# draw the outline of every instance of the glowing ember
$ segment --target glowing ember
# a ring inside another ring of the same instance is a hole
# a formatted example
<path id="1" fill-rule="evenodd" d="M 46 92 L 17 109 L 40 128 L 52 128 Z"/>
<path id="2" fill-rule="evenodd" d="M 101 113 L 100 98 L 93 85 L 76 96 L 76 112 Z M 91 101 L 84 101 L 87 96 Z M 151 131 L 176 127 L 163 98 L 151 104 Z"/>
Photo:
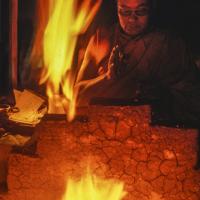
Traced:
<path id="1" fill-rule="evenodd" d="M 94 175 L 88 172 L 80 181 L 75 181 L 71 179 L 68 180 L 66 192 L 62 199 L 63 200 L 122 200 L 126 193 L 123 188 L 124 187 L 123 183 L 114 181 L 115 180 L 105 180 L 101 179 Z"/>
<path id="2" fill-rule="evenodd" d="M 78 9 L 78 12 L 74 12 L 76 11 L 77 0 L 54 0 L 53 3 L 49 4 L 49 8 L 50 14 L 48 22 L 44 32 L 43 43 L 44 69 L 40 83 L 47 83 L 47 93 L 49 100 L 49 113 L 56 113 L 67 112 L 67 117 L 69 121 L 73 119 L 75 114 L 76 100 L 76 96 L 73 87 L 74 87 L 75 75 L 73 72 L 73 59 L 78 37 L 78 36 L 86 31 L 98 9 L 101 3 L 101 0 L 97 0 L 95 3 L 90 0 L 86 0 L 82 1 L 81 5 Z"/>

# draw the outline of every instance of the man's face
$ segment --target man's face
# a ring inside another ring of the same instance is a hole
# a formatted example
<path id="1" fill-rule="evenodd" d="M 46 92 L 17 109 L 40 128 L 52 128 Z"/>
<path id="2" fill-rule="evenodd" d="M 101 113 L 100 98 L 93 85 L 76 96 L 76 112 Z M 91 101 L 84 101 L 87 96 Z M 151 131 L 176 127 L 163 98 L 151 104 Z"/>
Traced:
<path id="1" fill-rule="evenodd" d="M 149 20 L 149 7 L 148 0 L 118 0 L 118 6 L 117 4 L 118 10 L 118 12 L 119 22 L 123 31 L 129 35 L 134 36 L 136 36 L 141 33 L 147 28 Z"/>

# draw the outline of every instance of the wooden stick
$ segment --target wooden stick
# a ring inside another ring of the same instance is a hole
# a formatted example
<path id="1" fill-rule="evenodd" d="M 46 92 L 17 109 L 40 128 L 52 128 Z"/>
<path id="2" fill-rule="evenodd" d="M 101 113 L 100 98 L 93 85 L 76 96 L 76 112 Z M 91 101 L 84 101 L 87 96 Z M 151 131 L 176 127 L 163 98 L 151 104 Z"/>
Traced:
<path id="1" fill-rule="evenodd" d="M 10 3 L 10 35 L 9 33 L 10 41 L 10 60 L 11 74 L 13 87 L 15 87 L 16 89 L 18 82 L 18 0 L 11 0 Z"/>

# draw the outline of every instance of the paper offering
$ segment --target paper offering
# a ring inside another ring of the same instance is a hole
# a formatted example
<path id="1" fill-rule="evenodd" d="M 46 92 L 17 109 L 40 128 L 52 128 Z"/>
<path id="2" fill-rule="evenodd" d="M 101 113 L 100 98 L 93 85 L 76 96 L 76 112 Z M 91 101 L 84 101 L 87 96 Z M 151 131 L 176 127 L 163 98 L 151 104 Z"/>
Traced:
<path id="1" fill-rule="evenodd" d="M 39 123 L 41 119 L 47 111 L 47 107 L 45 104 L 45 100 L 36 94 L 28 90 L 24 90 L 23 92 L 16 90 L 14 90 L 15 97 L 16 103 L 15 107 L 9 113 L 9 120 L 17 123 L 21 123 L 25 125 L 34 126 Z"/>

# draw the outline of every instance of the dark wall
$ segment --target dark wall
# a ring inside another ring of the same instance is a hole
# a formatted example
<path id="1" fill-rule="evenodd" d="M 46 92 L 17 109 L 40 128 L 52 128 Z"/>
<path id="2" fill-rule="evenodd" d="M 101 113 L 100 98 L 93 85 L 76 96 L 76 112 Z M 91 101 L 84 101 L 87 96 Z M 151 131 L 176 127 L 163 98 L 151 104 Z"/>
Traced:
<path id="1" fill-rule="evenodd" d="M 34 30 L 34 22 L 35 12 L 36 0 L 18 0 L 18 45 L 18 51 L 19 53 L 18 58 L 19 62 L 18 69 L 18 86 L 21 87 L 22 85 L 22 71 L 24 71 L 24 61 L 26 58 L 30 50 L 30 48 L 29 50 L 32 41 Z"/>
<path id="2" fill-rule="evenodd" d="M 199 54 L 200 56 L 200 30 L 199 26 L 200 18 L 200 1 L 198 0 L 157 0 L 158 4 L 157 13 L 157 23 L 159 27 L 170 29 L 176 32 L 182 36 L 188 43 L 192 48 L 194 54 Z"/>
<path id="3" fill-rule="evenodd" d="M 2 0 L 4 1 L 0 1 L 0 95 L 8 95 L 9 92 L 11 88 L 10 74 L 9 59 L 9 0 Z"/>
<path id="4" fill-rule="evenodd" d="M 33 34 L 34 21 L 35 11 L 35 6 L 36 0 L 18 0 L 18 12 L 19 10 L 18 17 L 18 28 L 19 46 L 19 50 L 23 50 L 28 48 L 30 44 Z"/>

